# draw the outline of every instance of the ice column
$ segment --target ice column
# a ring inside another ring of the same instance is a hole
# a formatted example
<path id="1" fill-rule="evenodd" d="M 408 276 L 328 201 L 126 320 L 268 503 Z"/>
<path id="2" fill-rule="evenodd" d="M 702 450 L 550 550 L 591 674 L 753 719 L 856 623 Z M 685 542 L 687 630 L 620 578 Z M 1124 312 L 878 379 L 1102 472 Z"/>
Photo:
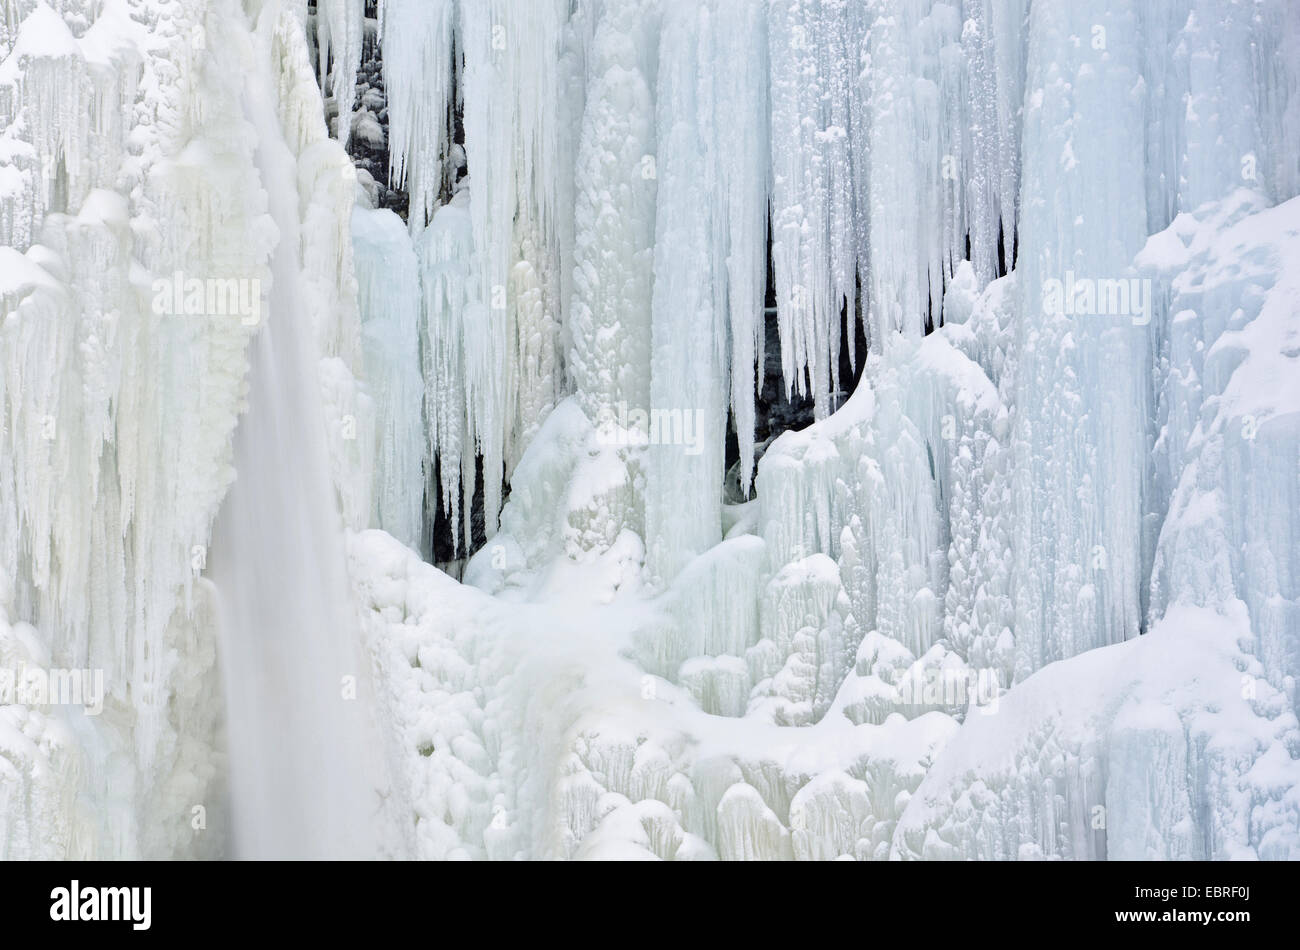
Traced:
<path id="1" fill-rule="evenodd" d="M 384 0 L 380 3 L 384 86 L 388 107 L 390 182 L 393 188 L 405 188 L 410 196 L 410 222 L 413 232 L 424 228 L 434 209 L 443 181 L 443 156 L 448 147 L 453 72 L 452 43 L 455 6 L 453 0 Z"/>
<path id="2" fill-rule="evenodd" d="M 783 372 L 786 391 L 813 394 L 819 419 L 831 412 L 831 389 L 838 384 L 841 312 L 847 301 L 851 310 L 854 299 L 857 256 L 850 146 L 850 18 L 845 0 L 775 0 L 770 7 L 768 32 L 771 75 L 772 254 L 781 338 Z"/>
<path id="3" fill-rule="evenodd" d="M 1015 458 L 1012 498 L 1019 517 L 1015 537 L 1017 676 L 1021 678 L 1047 663 L 1136 635 L 1139 627 L 1142 574 L 1140 504 L 1147 454 L 1146 326 L 1141 285 L 1131 294 L 1129 265 L 1147 233 L 1142 156 L 1145 132 L 1136 12 L 1098 3 L 1049 2 L 1033 6 L 1024 131 L 1024 187 L 1021 203 L 1019 358 L 1013 438 Z"/>
<path id="4" fill-rule="evenodd" d="M 575 218 L 576 222 L 574 282 L 571 311 L 572 347 L 569 370 L 581 405 L 594 423 L 604 415 L 617 415 L 621 409 L 647 411 L 650 398 L 651 297 L 655 221 L 656 167 L 653 102 L 644 54 L 649 29 L 642 3 L 637 0 L 610 0 L 597 27 L 592 45 L 592 73 L 577 158 Z"/>
<path id="5" fill-rule="evenodd" d="M 388 531 L 404 543 L 418 549 L 420 543 L 423 494 L 423 462 L 429 449 L 422 411 L 424 393 L 420 357 L 420 286 L 417 260 L 408 233 L 400 218 L 391 211 L 357 208 L 353 215 L 352 233 L 367 380 L 376 404 L 376 468 L 370 524 Z"/>
<path id="6" fill-rule="evenodd" d="M 662 30 L 658 81 L 659 175 L 654 285 L 646 521 L 648 569 L 662 580 L 671 579 L 688 559 L 720 541 L 725 409 L 725 314 L 715 308 L 713 261 L 710 252 L 710 192 L 717 185 L 699 171 L 708 166 L 712 144 L 711 83 L 712 18 L 707 7 L 691 2 L 670 5 Z"/>

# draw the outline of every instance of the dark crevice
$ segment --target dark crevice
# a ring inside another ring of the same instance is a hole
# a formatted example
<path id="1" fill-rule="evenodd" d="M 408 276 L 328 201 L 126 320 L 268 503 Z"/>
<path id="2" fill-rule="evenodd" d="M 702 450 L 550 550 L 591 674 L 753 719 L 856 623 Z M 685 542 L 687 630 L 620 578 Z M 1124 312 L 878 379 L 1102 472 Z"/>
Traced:
<path id="1" fill-rule="evenodd" d="M 466 561 L 486 544 L 487 538 L 484 502 L 484 466 L 482 456 L 475 456 L 475 483 L 472 497 L 463 499 L 469 504 L 469 510 L 460 512 L 461 523 L 454 530 L 448 513 L 452 507 L 441 491 L 441 458 L 435 459 L 430 478 L 426 480 L 424 507 L 424 524 L 421 552 L 425 558 L 449 574 L 459 579 Z M 465 521 L 467 517 L 470 528 L 470 547 L 465 549 Z M 502 487 L 503 501 L 509 498 L 510 485 L 503 480 Z"/>
<path id="2" fill-rule="evenodd" d="M 1005 277 L 1016 266 L 1019 245 L 1018 233 L 1012 235 L 1013 252 L 1010 270 L 1008 267 L 1003 227 L 998 227 L 997 264 L 994 279 Z M 928 335 L 943 324 L 942 313 L 935 314 L 932 302 L 928 302 L 924 325 L 924 334 Z M 972 261 L 972 236 L 968 230 L 964 237 L 964 256 L 961 260 Z M 941 268 L 941 278 L 943 283 L 940 299 L 941 304 L 947 292 L 949 281 L 949 276 L 945 268 Z"/>

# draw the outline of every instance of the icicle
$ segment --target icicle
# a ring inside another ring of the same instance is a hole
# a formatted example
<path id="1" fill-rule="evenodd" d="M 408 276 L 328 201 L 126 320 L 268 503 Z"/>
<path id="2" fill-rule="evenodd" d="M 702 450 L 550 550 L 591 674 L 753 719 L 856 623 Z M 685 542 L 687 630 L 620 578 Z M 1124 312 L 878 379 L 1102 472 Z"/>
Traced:
<path id="1" fill-rule="evenodd" d="M 336 113 L 335 138 L 346 147 L 350 139 L 357 73 L 360 66 L 365 30 L 365 0 L 318 0 L 317 21 L 319 75 L 329 77 L 327 86 Z"/>
<path id="2" fill-rule="evenodd" d="M 869 113 L 870 276 L 868 289 L 873 344 L 886 345 L 893 333 L 919 338 L 930 320 L 938 323 L 945 275 L 964 254 L 965 223 L 962 214 L 964 71 L 959 51 L 960 17 L 955 7 L 929 0 L 905 0 L 878 7 L 878 16 L 871 25 L 865 51 L 871 66 L 864 74 Z"/>
<path id="3" fill-rule="evenodd" d="M 458 547 L 462 511 L 468 548 L 470 503 L 474 490 L 474 452 L 469 400 L 463 381 L 466 373 L 463 346 L 469 336 L 482 330 L 473 324 L 484 317 L 482 304 L 478 302 L 472 228 L 468 207 L 469 195 L 463 191 L 452 203 L 439 209 L 429 227 L 420 237 L 416 250 L 419 265 L 423 314 L 421 323 L 426 422 L 429 430 L 430 458 L 437 458 L 441 483 L 431 487 L 430 496 L 440 491 L 452 525 L 453 544 Z M 465 502 L 462 506 L 462 470 L 467 468 L 468 476 L 464 481 Z"/>
<path id="4" fill-rule="evenodd" d="M 729 325 L 731 401 L 741 458 L 741 490 L 748 495 L 754 470 L 755 397 L 762 378 L 754 371 L 763 364 L 764 320 L 768 211 L 768 82 L 766 21 L 760 6 L 745 0 L 719 0 L 713 17 L 712 42 L 701 70 L 712 72 L 712 119 L 707 147 L 714 180 L 710 246 L 713 256 L 713 305 L 720 331 Z"/>
<path id="5" fill-rule="evenodd" d="M 13 48 L 0 67 L 0 168 L 8 173 L 0 197 L 7 206 L 8 240 L 24 247 L 38 231 L 45 212 L 74 212 L 86 195 L 92 170 L 86 161 L 90 137 L 89 116 L 93 99 L 83 51 L 62 17 L 41 0 L 21 22 Z M 22 187 L 21 180 L 33 182 L 35 188 Z"/>
<path id="6" fill-rule="evenodd" d="M 1027 33 L 1025 25 L 1028 0 L 964 0 L 966 19 L 960 43 L 967 62 L 968 141 L 963 149 L 963 167 L 947 166 L 965 185 L 965 221 L 970 240 L 970 252 L 975 278 L 980 289 L 997 276 L 999 239 L 1005 252 L 1007 269 L 1011 267 L 1016 233 L 1020 151 L 1020 118 L 1024 84 L 1024 52 Z"/>
<path id="7" fill-rule="evenodd" d="M 771 68 L 772 254 L 781 337 L 783 374 L 787 392 L 806 393 L 814 397 L 818 419 L 832 412 L 832 386 L 837 388 L 842 308 L 854 302 L 858 249 L 852 239 L 855 231 L 850 140 L 850 67 L 846 54 L 849 30 L 848 3 L 841 1 L 773 0 L 768 31 Z"/>
<path id="8" fill-rule="evenodd" d="M 455 5 L 453 0 L 385 0 L 381 5 L 382 64 L 389 122 L 390 185 L 397 189 L 406 188 L 410 197 L 410 223 L 413 233 L 422 229 L 434 210 L 444 179 L 442 159 L 448 147 L 453 73 L 452 42 Z"/>
<path id="9" fill-rule="evenodd" d="M 519 406 L 542 412 L 554 403 L 555 377 L 524 369 L 523 361 L 544 353 L 543 363 L 554 367 L 557 328 L 555 299 L 558 239 L 554 225 L 559 123 L 559 59 L 568 2 L 553 0 L 524 4 L 492 0 L 460 6 L 460 37 L 465 59 L 464 80 L 465 151 L 473 182 L 470 206 L 479 261 L 480 297 L 486 305 L 483 322 L 466 341 L 466 384 L 472 408 L 475 446 L 483 458 L 487 534 L 495 533 L 501 502 L 501 482 L 522 450 L 523 430 L 535 428 L 539 419 L 520 417 Z M 522 262 L 531 273 L 520 285 L 515 279 L 515 265 Z M 519 252 L 527 250 L 532 259 L 520 259 Z"/>

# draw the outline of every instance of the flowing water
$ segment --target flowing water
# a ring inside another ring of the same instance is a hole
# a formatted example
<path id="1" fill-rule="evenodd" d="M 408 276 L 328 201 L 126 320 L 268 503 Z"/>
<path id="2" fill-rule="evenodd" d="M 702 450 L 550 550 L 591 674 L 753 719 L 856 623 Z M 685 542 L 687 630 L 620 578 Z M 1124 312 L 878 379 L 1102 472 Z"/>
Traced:
<path id="1" fill-rule="evenodd" d="M 254 75 L 245 99 L 247 115 L 259 131 L 258 164 L 280 238 L 272 263 L 272 282 L 263 312 L 264 324 L 253 342 L 248 407 L 235 436 L 237 480 L 224 503 L 214 531 L 210 575 L 221 594 L 220 658 L 226 702 L 232 823 L 230 854 L 237 858 L 334 858 L 375 856 L 378 765 L 367 706 L 368 676 L 346 569 L 345 543 L 330 476 L 310 317 L 301 302 L 296 181 L 292 156 L 283 141 L 273 109 L 273 92 Z"/>

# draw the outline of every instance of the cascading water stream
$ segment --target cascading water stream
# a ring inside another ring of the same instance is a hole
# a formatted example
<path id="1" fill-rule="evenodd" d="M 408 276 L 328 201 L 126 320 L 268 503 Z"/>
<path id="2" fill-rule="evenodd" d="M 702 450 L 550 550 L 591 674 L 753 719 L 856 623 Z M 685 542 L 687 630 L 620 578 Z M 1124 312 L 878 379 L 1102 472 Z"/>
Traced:
<path id="1" fill-rule="evenodd" d="M 258 130 L 258 167 L 280 237 L 271 263 L 272 279 L 262 325 L 252 345 L 248 408 L 235 435 L 237 479 L 216 521 L 209 572 L 220 593 L 220 656 L 226 703 L 232 821 L 231 855 L 238 858 L 362 858 L 376 856 L 379 763 L 368 714 L 369 676 L 358 638 L 358 621 L 347 578 L 344 539 L 330 478 L 313 339 L 302 299 L 294 163 L 274 116 L 274 94 L 266 76 L 252 75 L 245 96 L 247 116 Z"/>

